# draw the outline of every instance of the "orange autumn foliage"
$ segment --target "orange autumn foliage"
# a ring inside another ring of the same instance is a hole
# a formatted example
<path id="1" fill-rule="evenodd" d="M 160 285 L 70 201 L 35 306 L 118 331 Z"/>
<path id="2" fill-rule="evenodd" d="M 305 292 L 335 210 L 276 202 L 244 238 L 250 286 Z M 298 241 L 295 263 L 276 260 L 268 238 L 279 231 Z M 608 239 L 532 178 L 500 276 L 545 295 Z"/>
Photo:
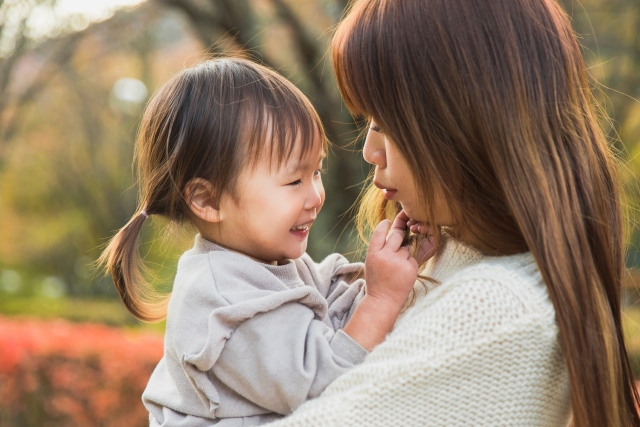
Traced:
<path id="1" fill-rule="evenodd" d="M 131 427 L 148 425 L 148 415 L 141 401 L 141 394 L 153 369 L 162 356 L 163 348 L 162 338 L 154 334 L 133 334 L 101 325 L 73 324 L 63 321 L 18 320 L 0 317 L 0 427 L 20 425 L 27 426 L 108 426 Z"/>

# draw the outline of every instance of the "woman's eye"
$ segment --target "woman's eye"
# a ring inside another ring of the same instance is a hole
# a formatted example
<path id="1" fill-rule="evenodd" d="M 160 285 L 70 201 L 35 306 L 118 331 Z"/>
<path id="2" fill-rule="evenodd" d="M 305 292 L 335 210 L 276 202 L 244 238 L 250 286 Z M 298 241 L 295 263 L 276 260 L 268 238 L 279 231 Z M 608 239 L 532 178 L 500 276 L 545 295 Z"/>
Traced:
<path id="1" fill-rule="evenodd" d="M 299 179 L 297 180 L 292 182 L 286 185 L 292 186 L 296 186 L 301 184 L 303 182 Z"/>
<path id="2" fill-rule="evenodd" d="M 319 169 L 314 172 L 314 177 L 316 177 L 320 176 L 323 171 L 322 169 Z"/>
<path id="3" fill-rule="evenodd" d="M 375 124 L 372 124 L 370 127 L 370 129 L 374 131 L 379 133 L 383 133 L 380 128 L 380 127 Z"/>

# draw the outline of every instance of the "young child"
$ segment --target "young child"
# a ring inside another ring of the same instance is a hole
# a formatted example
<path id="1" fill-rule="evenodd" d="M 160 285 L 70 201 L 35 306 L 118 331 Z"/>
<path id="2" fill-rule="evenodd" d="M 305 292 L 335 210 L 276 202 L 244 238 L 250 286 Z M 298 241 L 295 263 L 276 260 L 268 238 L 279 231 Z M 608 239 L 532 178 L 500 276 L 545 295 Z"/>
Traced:
<path id="1" fill-rule="evenodd" d="M 416 279 L 418 264 L 401 245 L 404 225 L 391 228 L 388 221 L 381 224 L 372 238 L 366 264 L 367 287 L 359 276 L 363 265 L 350 263 L 336 253 L 317 265 L 305 254 L 308 232 L 325 200 L 320 173 L 327 146 L 320 120 L 305 96 L 283 77 L 260 65 L 241 59 L 215 59 L 179 73 L 157 92 L 144 114 L 136 150 L 140 188 L 140 209 L 113 239 L 101 257 L 129 311 L 141 320 L 154 321 L 167 317 L 164 356 L 153 373 L 142 397 L 153 426 L 242 426 L 263 424 L 286 415 L 306 400 L 319 395 L 334 379 L 360 363 L 372 348 L 390 331 Z M 157 300 L 141 276 L 137 255 L 137 237 L 146 217 L 157 214 L 179 223 L 191 222 L 198 231 L 194 246 L 181 257 L 170 300 Z"/>

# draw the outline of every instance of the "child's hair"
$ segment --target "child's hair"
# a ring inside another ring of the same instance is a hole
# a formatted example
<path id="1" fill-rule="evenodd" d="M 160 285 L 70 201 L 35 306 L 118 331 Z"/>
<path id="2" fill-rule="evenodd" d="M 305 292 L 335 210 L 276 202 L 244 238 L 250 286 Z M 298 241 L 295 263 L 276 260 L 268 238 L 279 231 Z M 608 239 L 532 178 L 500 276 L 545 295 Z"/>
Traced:
<path id="1" fill-rule="evenodd" d="M 139 208 L 127 224 L 114 236 L 98 261 L 112 275 L 115 286 L 127 309 L 137 318 L 144 321 L 157 321 L 165 318 L 168 295 L 159 295 L 144 279 L 138 248 L 138 236 L 147 215 L 159 215 L 179 224 L 190 219 L 189 201 L 185 195 L 186 185 L 196 177 L 210 181 L 216 200 L 226 194 L 237 200 L 234 190 L 238 175 L 246 167 L 254 167 L 263 156 L 281 166 L 295 151 L 302 157 L 320 142 L 326 150 L 327 143 L 320 119 L 309 101 L 294 85 L 272 70 L 247 60 L 232 58 L 220 58 L 202 63 L 179 73 L 162 86 L 150 101 L 143 116 L 135 151 L 139 184 Z"/>

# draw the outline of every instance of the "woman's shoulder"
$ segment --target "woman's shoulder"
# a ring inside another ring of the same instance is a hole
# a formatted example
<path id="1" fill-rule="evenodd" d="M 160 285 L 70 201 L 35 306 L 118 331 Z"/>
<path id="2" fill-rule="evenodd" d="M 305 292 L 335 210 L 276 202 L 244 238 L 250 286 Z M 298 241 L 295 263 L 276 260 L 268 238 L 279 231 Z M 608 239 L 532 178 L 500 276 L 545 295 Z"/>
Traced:
<path id="1" fill-rule="evenodd" d="M 557 336 L 554 307 L 548 296 L 547 290 L 532 255 L 527 253 L 508 256 L 492 257 L 485 256 L 470 248 L 455 241 L 447 241 L 445 249 L 423 273 L 436 280 L 438 284 L 419 296 L 414 303 L 397 322 L 394 334 L 400 338 L 407 334 L 412 336 L 412 340 L 428 340 L 431 346 L 453 348 L 476 345 L 487 340 L 502 339 L 509 340 L 513 337 L 537 333 L 551 346 Z"/>
<path id="2" fill-rule="evenodd" d="M 490 295 L 494 293 L 497 298 L 501 296 L 505 303 L 510 301 L 519 303 L 525 312 L 553 315 L 554 309 L 548 294 L 548 291 L 534 258 L 529 252 L 515 255 L 495 257 L 482 257 L 473 264 L 459 270 L 442 283 L 441 292 L 478 293 Z"/>
<path id="3" fill-rule="evenodd" d="M 517 305 L 522 307 L 524 311 L 553 316 L 554 310 L 545 284 L 533 255 L 529 252 L 504 256 L 488 256 L 450 237 L 445 237 L 444 248 L 429 266 L 428 264 L 423 274 L 434 279 L 437 283 L 422 299 L 429 299 L 439 300 L 446 294 L 454 294 L 464 297 L 472 297 L 476 295 L 483 295 L 487 298 L 497 299 L 496 303 L 502 302 L 510 306 Z"/>

